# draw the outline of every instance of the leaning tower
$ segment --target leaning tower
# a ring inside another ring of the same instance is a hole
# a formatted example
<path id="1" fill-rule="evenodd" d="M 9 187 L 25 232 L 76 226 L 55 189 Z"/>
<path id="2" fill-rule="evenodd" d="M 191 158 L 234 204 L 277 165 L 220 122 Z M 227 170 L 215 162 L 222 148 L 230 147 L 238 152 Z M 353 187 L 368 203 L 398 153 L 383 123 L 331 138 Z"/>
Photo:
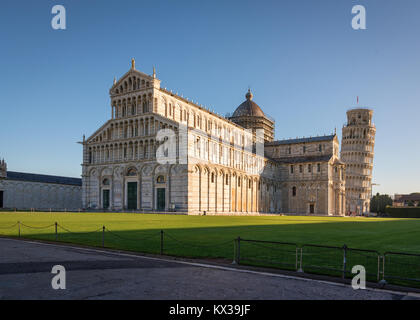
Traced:
<path id="1" fill-rule="evenodd" d="M 359 213 L 368 212 L 370 208 L 371 188 L 375 138 L 376 128 L 372 121 L 373 110 L 367 109 L 352 109 L 347 112 L 347 123 L 342 130 L 342 136 L 341 159 L 346 165 L 346 212 L 354 212 Z"/>
<path id="2" fill-rule="evenodd" d="M 6 178 L 7 176 L 7 165 L 4 159 L 0 161 L 0 179 L 2 178 Z"/>

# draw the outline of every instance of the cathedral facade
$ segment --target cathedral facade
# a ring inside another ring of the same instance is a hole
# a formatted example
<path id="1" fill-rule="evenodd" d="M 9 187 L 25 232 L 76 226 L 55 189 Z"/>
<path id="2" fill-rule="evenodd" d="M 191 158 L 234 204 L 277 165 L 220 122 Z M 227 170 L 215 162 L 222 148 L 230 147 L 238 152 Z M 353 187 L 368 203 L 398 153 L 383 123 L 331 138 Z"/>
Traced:
<path id="1" fill-rule="evenodd" d="M 109 92 L 111 103 L 111 118 L 88 138 L 83 137 L 82 194 L 82 204 L 85 209 L 123 211 L 178 212 L 188 214 L 229 214 L 274 213 L 332 215 L 340 216 L 346 213 L 346 164 L 339 159 L 339 141 L 335 134 L 319 137 L 274 141 L 274 122 L 254 101 L 250 90 L 246 93 L 245 100 L 232 115 L 226 117 L 213 112 L 194 102 L 161 87 L 154 70 L 151 76 L 137 70 L 133 59 L 131 69 L 112 86 Z"/>

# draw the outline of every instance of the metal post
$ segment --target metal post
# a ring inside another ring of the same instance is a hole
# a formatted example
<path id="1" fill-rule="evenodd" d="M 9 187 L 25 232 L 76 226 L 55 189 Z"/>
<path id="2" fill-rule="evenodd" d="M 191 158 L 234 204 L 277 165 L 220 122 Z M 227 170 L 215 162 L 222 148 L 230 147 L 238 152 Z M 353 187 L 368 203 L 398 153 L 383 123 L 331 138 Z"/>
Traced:
<path id="1" fill-rule="evenodd" d="M 18 221 L 18 237 L 22 236 L 21 235 L 20 228 L 20 221 Z"/>
<path id="2" fill-rule="evenodd" d="M 105 226 L 103 226 L 102 231 L 103 231 L 102 234 L 102 246 L 104 249 L 104 242 L 105 238 L 104 240 L 105 236 Z"/>
<path id="3" fill-rule="evenodd" d="M 164 232 L 162 229 L 160 232 L 160 255 L 163 255 L 164 245 Z"/>
<path id="4" fill-rule="evenodd" d="M 384 286 L 388 283 L 387 282 L 385 279 L 385 263 L 386 255 L 384 254 L 385 255 L 381 256 L 383 265 L 382 268 L 382 280 L 379 281 L 379 284 L 383 286 Z M 378 276 L 379 278 L 379 275 Z"/>
<path id="5" fill-rule="evenodd" d="M 240 242 L 241 238 L 239 236 L 237 239 L 237 250 L 236 255 L 237 253 L 236 262 L 239 266 L 240 262 Z"/>
<path id="6" fill-rule="evenodd" d="M 346 275 L 346 261 L 347 247 L 345 244 L 343 247 L 343 269 L 342 278 L 345 279 Z"/>
<path id="7" fill-rule="evenodd" d="M 384 282 L 385 280 L 385 260 L 386 258 L 385 253 L 382 257 L 383 266 L 382 271 L 382 278 Z"/>
<path id="8" fill-rule="evenodd" d="M 237 264 L 236 259 L 236 239 L 233 239 L 233 259 L 232 263 L 233 265 Z"/>
<path id="9" fill-rule="evenodd" d="M 302 265 L 303 261 L 303 247 L 301 247 L 300 250 L 300 267 L 298 271 L 299 272 L 304 272 L 303 269 Z"/>
<path id="10" fill-rule="evenodd" d="M 57 226 L 57 222 L 55 222 L 55 238 L 56 242 L 58 239 Z"/>

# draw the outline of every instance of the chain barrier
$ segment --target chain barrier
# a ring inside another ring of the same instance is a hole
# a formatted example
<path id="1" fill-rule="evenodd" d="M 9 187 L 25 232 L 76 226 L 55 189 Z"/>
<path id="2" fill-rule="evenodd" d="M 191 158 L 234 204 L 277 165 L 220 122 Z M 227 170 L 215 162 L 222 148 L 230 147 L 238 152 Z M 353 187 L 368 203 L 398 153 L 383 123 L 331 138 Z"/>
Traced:
<path id="1" fill-rule="evenodd" d="M 14 225 L 6 227 L 0 227 L 0 229 L 4 230 L 8 229 L 11 229 L 17 226 L 18 224 L 18 223 L 17 221 Z"/>
<path id="2" fill-rule="evenodd" d="M 66 228 L 59 224 L 57 224 L 57 226 L 67 232 L 72 234 L 89 233 L 95 233 L 102 230 L 103 228 L 104 227 L 100 227 L 99 229 L 92 231 L 84 231 L 74 232 Z"/>
<path id="3" fill-rule="evenodd" d="M 120 235 L 115 232 L 110 230 L 107 228 L 104 229 L 112 235 L 123 240 L 131 241 L 135 241 L 135 242 L 147 240 L 160 235 L 160 231 L 158 232 L 143 238 L 131 238 L 123 236 Z"/>
<path id="4" fill-rule="evenodd" d="M 191 244 L 180 240 L 175 238 L 166 232 L 163 234 L 170 239 L 179 243 L 184 246 L 188 246 L 193 247 L 200 248 L 219 247 L 224 246 L 228 244 L 231 244 L 233 240 L 231 240 L 216 244 L 205 245 L 201 245 Z"/>
<path id="5" fill-rule="evenodd" d="M 34 229 L 45 229 L 50 228 L 54 226 L 56 225 L 54 224 L 53 224 L 46 226 L 41 227 L 35 226 L 30 226 L 25 224 L 21 222 L 20 221 L 20 226 L 23 226 L 27 228 Z"/>

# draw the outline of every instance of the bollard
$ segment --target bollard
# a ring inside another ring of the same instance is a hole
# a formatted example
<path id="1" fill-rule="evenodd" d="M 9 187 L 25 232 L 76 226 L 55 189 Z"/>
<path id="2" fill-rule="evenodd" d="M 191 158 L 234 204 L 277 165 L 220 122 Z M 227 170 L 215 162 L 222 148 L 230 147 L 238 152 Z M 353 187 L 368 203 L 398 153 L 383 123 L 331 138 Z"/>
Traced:
<path id="1" fill-rule="evenodd" d="M 160 232 L 160 239 L 161 237 L 160 241 L 161 239 L 160 244 L 160 255 L 163 255 L 164 245 L 164 232 L 162 229 Z"/>
<path id="2" fill-rule="evenodd" d="M 102 231 L 103 231 L 102 234 L 102 246 L 104 249 L 104 242 L 105 238 L 104 240 L 105 234 L 105 226 L 103 226 Z"/>
<path id="3" fill-rule="evenodd" d="M 55 238 L 56 242 L 58 239 L 57 224 L 57 222 L 55 222 Z"/>
<path id="4" fill-rule="evenodd" d="M 302 272 L 303 273 L 304 271 L 302 265 L 303 267 L 303 247 L 301 247 L 300 250 L 300 265 L 298 271 L 298 272 Z"/>
<path id="5" fill-rule="evenodd" d="M 232 263 L 233 265 L 237 264 L 236 259 L 236 239 L 233 239 L 233 259 Z"/>
<path id="6" fill-rule="evenodd" d="M 19 238 L 21 234 L 20 229 L 20 221 L 18 221 L 18 236 Z"/>
<path id="7" fill-rule="evenodd" d="M 346 260 L 347 248 L 348 248 L 344 243 L 343 250 L 343 269 L 342 278 L 345 279 L 346 275 Z"/>
<path id="8" fill-rule="evenodd" d="M 237 253 L 236 262 L 239 266 L 240 262 L 240 239 L 241 239 L 238 235 L 237 242 L 237 250 L 236 255 Z"/>
<path id="9" fill-rule="evenodd" d="M 385 261 L 386 257 L 384 254 L 383 256 L 379 256 L 379 262 L 381 258 L 382 260 L 382 279 L 378 282 L 381 287 L 385 287 L 383 286 L 387 285 L 387 282 L 385 278 Z M 379 275 L 379 270 L 378 272 Z M 379 269 L 379 267 L 377 268 Z"/>

